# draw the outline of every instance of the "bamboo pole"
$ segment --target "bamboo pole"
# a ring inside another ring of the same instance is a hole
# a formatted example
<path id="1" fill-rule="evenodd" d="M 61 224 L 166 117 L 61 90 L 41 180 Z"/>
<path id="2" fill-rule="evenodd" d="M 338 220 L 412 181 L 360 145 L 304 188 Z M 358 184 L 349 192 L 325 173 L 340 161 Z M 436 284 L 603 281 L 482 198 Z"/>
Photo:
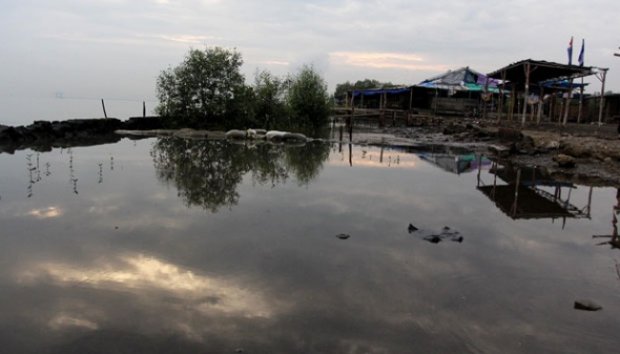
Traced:
<path id="1" fill-rule="evenodd" d="M 101 99 L 102 106 L 104 115 L 104 116 L 107 120 L 107 115 L 105 106 L 104 99 Z"/>

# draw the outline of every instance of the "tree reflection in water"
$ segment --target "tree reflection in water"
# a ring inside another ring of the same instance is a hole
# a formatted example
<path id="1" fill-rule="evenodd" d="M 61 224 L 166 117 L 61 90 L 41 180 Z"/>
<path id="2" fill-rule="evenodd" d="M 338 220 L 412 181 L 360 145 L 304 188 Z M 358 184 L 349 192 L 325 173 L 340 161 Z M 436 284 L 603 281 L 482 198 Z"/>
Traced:
<path id="1" fill-rule="evenodd" d="M 158 179 L 166 183 L 173 183 L 178 190 L 178 194 L 188 206 L 200 206 L 212 212 L 216 212 L 223 206 L 230 208 L 238 203 L 239 199 L 237 188 L 244 176 L 249 173 L 254 183 L 265 184 L 270 183 L 272 187 L 285 182 L 293 175 L 300 185 L 308 184 L 317 177 L 329 155 L 329 144 L 317 142 L 307 143 L 302 146 L 286 145 L 274 145 L 267 143 L 257 143 L 237 144 L 226 141 L 190 140 L 168 137 L 158 139 L 151 151 Z"/>

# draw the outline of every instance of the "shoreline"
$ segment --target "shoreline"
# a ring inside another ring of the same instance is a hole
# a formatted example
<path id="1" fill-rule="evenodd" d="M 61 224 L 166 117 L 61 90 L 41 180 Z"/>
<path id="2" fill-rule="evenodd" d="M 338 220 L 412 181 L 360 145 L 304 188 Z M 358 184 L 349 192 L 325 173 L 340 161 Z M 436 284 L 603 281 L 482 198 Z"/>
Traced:
<path id="1" fill-rule="evenodd" d="M 330 138 L 305 139 L 309 141 L 323 141 L 333 143 L 401 147 L 417 151 L 444 150 L 467 151 L 487 156 L 492 159 L 517 166 L 542 168 L 555 179 L 593 186 L 620 187 L 620 140 L 617 136 L 615 125 L 597 126 L 581 124 L 562 126 L 547 124 L 539 126 L 526 126 L 522 128 L 518 125 L 460 118 L 444 118 L 437 124 L 408 127 L 392 127 L 386 128 L 354 127 L 351 142 L 347 133 L 340 141 L 336 125 L 332 126 Z M 244 131 L 232 131 L 198 130 L 186 128 L 180 129 L 163 129 L 157 117 L 132 117 L 124 122 L 114 118 L 100 119 L 79 119 L 50 122 L 35 121 L 32 125 L 14 127 L 0 126 L 0 153 L 9 153 L 30 148 L 36 151 L 48 151 L 54 148 L 95 145 L 118 142 L 124 137 L 132 139 L 167 136 L 189 139 L 206 139 L 282 143 L 282 139 L 265 139 L 264 135 L 244 137 Z M 295 136 L 294 143 L 305 143 L 297 134 L 289 134 Z"/>

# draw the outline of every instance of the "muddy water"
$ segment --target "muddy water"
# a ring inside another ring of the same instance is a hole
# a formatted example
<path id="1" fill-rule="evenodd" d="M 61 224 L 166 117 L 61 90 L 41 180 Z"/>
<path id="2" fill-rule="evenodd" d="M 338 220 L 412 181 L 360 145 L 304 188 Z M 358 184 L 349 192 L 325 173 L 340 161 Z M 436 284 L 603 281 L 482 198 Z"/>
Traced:
<path id="1" fill-rule="evenodd" d="M 613 352 L 617 351 L 620 309 L 619 251 L 603 236 L 612 235 L 616 189 L 556 184 L 531 171 L 517 171 L 462 152 L 409 153 L 399 149 L 315 144 L 287 147 L 263 145 L 248 146 L 216 142 L 154 139 L 40 153 L 28 151 L 0 155 L 0 352 L 15 353 L 204 353 L 268 353 L 545 352 Z M 598 312 L 575 311 L 573 303 L 582 298 L 604 307 Z M 516 178 L 525 186 L 516 189 Z"/>

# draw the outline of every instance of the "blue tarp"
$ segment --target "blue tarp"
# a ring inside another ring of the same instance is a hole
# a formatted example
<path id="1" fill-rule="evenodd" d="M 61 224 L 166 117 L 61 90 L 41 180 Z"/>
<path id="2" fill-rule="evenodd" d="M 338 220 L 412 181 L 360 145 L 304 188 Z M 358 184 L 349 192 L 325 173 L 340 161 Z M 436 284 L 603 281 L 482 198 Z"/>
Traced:
<path id="1" fill-rule="evenodd" d="M 359 97 L 360 95 L 367 96 L 371 96 L 384 94 L 384 93 L 389 95 L 407 93 L 411 90 L 408 88 L 393 88 L 391 89 L 374 89 L 358 90 L 354 90 L 353 93 L 352 93 L 354 97 Z"/>

